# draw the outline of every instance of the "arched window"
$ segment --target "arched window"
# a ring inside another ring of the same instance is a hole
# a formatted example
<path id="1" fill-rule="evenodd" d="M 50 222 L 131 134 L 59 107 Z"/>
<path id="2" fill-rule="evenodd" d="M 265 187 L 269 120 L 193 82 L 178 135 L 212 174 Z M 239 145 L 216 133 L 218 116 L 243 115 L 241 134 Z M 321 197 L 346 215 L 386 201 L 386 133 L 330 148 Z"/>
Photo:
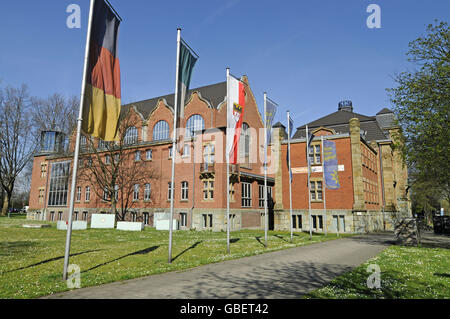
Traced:
<path id="1" fill-rule="evenodd" d="M 137 143 L 138 139 L 138 130 L 136 127 L 132 126 L 127 128 L 124 139 L 124 144 L 128 145 Z"/>
<path id="2" fill-rule="evenodd" d="M 169 139 L 169 125 L 166 121 L 162 120 L 158 122 L 157 122 L 154 127 L 153 130 L 153 141 L 164 140 Z"/>
<path id="3" fill-rule="evenodd" d="M 205 127 L 204 120 L 201 115 L 196 114 L 189 117 L 189 118 L 186 123 L 186 131 L 185 136 L 188 138 L 192 136 L 195 136 L 198 131 L 202 131 Z"/>

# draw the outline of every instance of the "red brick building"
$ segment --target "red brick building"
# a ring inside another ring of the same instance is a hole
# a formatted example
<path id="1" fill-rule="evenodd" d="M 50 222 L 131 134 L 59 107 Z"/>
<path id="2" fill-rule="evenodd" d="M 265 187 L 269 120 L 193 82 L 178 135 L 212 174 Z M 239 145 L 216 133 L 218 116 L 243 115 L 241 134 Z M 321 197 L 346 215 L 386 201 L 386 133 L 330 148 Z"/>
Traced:
<path id="1" fill-rule="evenodd" d="M 355 232 L 383 229 L 389 220 L 384 212 L 401 210 L 400 203 L 407 203 L 406 184 L 406 169 L 401 165 L 400 158 L 392 150 L 392 133 L 397 129 L 392 126 L 392 113 L 386 108 L 374 117 L 353 113 L 352 107 L 340 107 L 338 111 L 308 124 L 310 130 L 317 136 L 314 140 L 312 157 L 316 157 L 311 178 L 314 188 L 311 192 L 312 200 L 313 229 L 323 231 L 326 219 L 329 231 L 336 230 L 336 226 L 340 224 L 340 231 Z M 185 108 L 186 137 L 183 156 L 177 158 L 174 193 L 175 218 L 179 221 L 180 229 L 217 230 L 226 230 L 226 185 L 227 181 L 225 157 L 226 107 L 226 81 L 190 90 Z M 127 151 L 134 153 L 134 161 L 141 161 L 145 167 L 157 173 L 149 179 L 135 186 L 127 220 L 142 221 L 151 227 L 156 213 L 167 213 L 170 209 L 169 190 L 171 178 L 171 143 L 173 120 L 173 94 L 124 105 L 122 110 L 135 120 L 127 133 L 128 144 Z M 250 86 L 246 85 L 246 103 L 238 157 L 239 163 L 231 167 L 230 221 L 231 229 L 264 228 L 263 171 L 263 121 Z M 74 139 L 72 135 L 67 153 L 54 152 L 45 147 L 34 158 L 28 218 L 48 220 L 67 220 L 70 189 L 70 172 L 73 159 Z M 268 182 L 271 199 L 269 223 L 271 229 L 289 229 L 289 186 L 286 160 L 287 136 L 283 125 L 278 123 L 274 126 L 272 144 L 269 148 L 269 169 Z M 293 172 L 293 195 L 294 226 L 297 231 L 309 229 L 308 198 L 306 168 L 305 126 L 300 126 L 291 140 L 291 156 Z M 77 183 L 74 220 L 89 220 L 92 213 L 109 212 L 111 204 L 98 195 L 98 185 L 92 180 Z M 339 170 L 340 190 L 326 190 L 327 214 L 323 209 L 323 188 L 321 158 L 313 152 L 320 152 L 320 135 L 336 142 Z M 96 142 L 99 154 L 103 154 L 102 145 Z M 241 79 L 248 84 L 248 80 L 245 76 Z M 192 138 L 192 130 L 198 132 Z M 81 157 L 89 155 L 87 150 Z"/>

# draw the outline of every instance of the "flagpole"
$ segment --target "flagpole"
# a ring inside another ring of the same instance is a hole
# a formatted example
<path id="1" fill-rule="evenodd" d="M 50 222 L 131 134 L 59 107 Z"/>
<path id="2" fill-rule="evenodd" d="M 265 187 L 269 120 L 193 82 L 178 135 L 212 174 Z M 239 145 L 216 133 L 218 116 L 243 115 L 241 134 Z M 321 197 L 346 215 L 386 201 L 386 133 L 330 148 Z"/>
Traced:
<path id="1" fill-rule="evenodd" d="M 267 240 L 268 234 L 268 224 L 267 203 L 267 116 L 266 112 L 267 104 L 267 94 L 268 93 L 264 92 L 264 200 L 265 222 L 265 245 L 266 249 L 268 246 Z"/>
<path id="2" fill-rule="evenodd" d="M 306 150 L 307 168 L 308 172 L 307 176 L 308 190 L 308 194 L 309 214 L 309 222 L 310 240 L 312 240 L 312 221 L 311 210 L 311 206 L 310 181 L 310 170 L 309 151 L 309 142 L 308 127 L 306 124 Z"/>
<path id="3" fill-rule="evenodd" d="M 175 173 L 175 158 L 177 153 L 176 144 L 176 133 L 177 129 L 176 125 L 177 121 L 178 102 L 179 104 L 178 97 L 179 67 L 180 48 L 181 34 L 181 28 L 177 28 L 177 38 L 176 71 L 176 76 L 174 108 L 173 134 L 172 143 L 172 166 L 170 191 L 171 197 L 170 208 L 169 231 L 169 244 L 168 259 L 168 263 L 172 263 L 172 248 L 173 226 L 174 204 L 174 199 L 175 187 L 174 183 Z M 184 108 L 184 101 L 182 101 L 183 105 L 180 106 Z"/>
<path id="4" fill-rule="evenodd" d="M 325 160 L 324 155 L 324 139 L 322 134 L 321 139 L 322 159 L 322 171 L 323 175 L 322 180 L 323 178 L 322 185 L 323 192 L 324 210 L 324 219 L 325 229 L 324 227 L 325 237 L 327 234 L 327 219 L 326 202 L 326 198 L 325 194 L 326 190 L 325 173 L 325 168 L 324 164 Z"/>
<path id="5" fill-rule="evenodd" d="M 74 158 L 72 178 L 71 188 L 70 192 L 69 213 L 68 219 L 66 240 L 64 260 L 63 276 L 63 280 L 67 280 L 67 272 L 69 260 L 72 228 L 72 217 L 74 209 L 74 203 L 77 174 L 78 167 L 79 149 L 81 133 L 82 121 L 83 107 L 84 109 L 85 86 L 87 73 L 90 44 L 93 15 L 95 0 L 91 0 L 90 5 L 89 18 L 86 41 L 85 51 L 84 66 L 82 82 L 80 101 L 79 115 L 77 121 L 77 133 L 76 138 Z"/>
<path id="6" fill-rule="evenodd" d="M 291 160 L 290 141 L 290 113 L 288 109 L 287 114 L 288 136 L 288 162 L 289 168 L 288 166 L 289 180 L 289 186 L 290 206 L 290 230 L 291 242 L 293 242 L 293 222 L 292 203 L 292 192 L 291 165 Z"/>
<path id="7" fill-rule="evenodd" d="M 227 133 L 229 126 L 229 113 L 228 115 L 229 109 L 229 84 L 230 68 L 226 69 L 227 91 L 227 118 L 226 139 L 226 155 L 227 177 L 227 229 L 227 253 L 230 254 L 230 222 L 229 218 L 230 214 L 230 188 L 229 167 L 230 163 L 229 162 L 229 152 L 228 147 L 229 143 L 228 138 L 229 140 L 228 131 Z"/>

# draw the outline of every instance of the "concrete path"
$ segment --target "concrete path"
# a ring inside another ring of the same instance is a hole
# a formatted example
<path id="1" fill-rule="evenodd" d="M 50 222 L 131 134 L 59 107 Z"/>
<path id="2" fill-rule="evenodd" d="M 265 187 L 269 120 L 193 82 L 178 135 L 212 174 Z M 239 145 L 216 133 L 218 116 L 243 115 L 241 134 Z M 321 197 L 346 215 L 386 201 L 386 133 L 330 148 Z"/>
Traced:
<path id="1" fill-rule="evenodd" d="M 92 287 L 79 289 L 49 296 L 44 298 L 109 299 L 134 298 L 163 299 L 178 298 L 182 299 L 215 298 L 223 299 L 228 298 L 244 299 L 261 298 L 298 298 L 312 290 L 319 288 L 337 276 L 349 271 L 369 259 L 375 256 L 389 246 L 393 237 L 392 232 L 382 234 L 372 234 L 308 245 L 265 254 L 201 266 L 188 270 L 168 273 Z"/>

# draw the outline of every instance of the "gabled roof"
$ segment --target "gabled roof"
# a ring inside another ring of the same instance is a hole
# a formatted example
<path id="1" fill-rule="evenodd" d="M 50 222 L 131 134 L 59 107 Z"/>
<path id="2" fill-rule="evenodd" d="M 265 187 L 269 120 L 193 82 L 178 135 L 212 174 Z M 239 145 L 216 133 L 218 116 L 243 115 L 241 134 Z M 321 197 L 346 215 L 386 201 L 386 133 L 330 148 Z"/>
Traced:
<path id="1" fill-rule="evenodd" d="M 351 118 L 359 118 L 360 122 L 373 120 L 375 119 L 372 117 L 363 115 L 345 110 L 339 110 L 335 112 L 325 116 L 307 124 L 309 128 L 316 128 L 322 126 L 326 127 L 330 125 L 343 124 L 347 124 Z M 297 129 L 306 128 L 306 124 L 297 128 Z"/>
<path id="2" fill-rule="evenodd" d="M 210 105 L 210 107 L 215 108 L 222 102 L 223 102 L 226 96 L 226 81 L 214 84 L 196 88 L 189 90 L 187 94 L 186 101 L 190 101 L 189 100 L 193 92 L 198 92 L 204 100 L 206 100 Z M 123 105 L 122 109 L 125 111 L 130 107 L 135 106 L 139 112 L 143 115 L 144 118 L 148 118 L 149 114 L 154 110 L 157 104 L 160 99 L 164 99 L 169 106 L 173 108 L 174 104 L 174 94 L 170 94 L 141 101 L 139 101 Z"/>
<path id="3" fill-rule="evenodd" d="M 349 120 L 352 118 L 358 118 L 360 122 L 361 129 L 367 133 L 366 138 L 367 141 L 375 140 L 379 140 L 386 139 L 386 136 L 378 124 L 375 117 L 362 115 L 357 113 L 351 112 L 347 110 L 339 110 L 335 112 L 318 119 L 307 124 L 310 131 L 315 129 L 321 127 L 331 128 L 335 130 L 337 134 L 344 133 L 349 133 Z M 306 134 L 306 125 L 298 127 L 296 132 L 292 138 L 304 138 Z"/>
<path id="4" fill-rule="evenodd" d="M 393 113 L 393 111 L 387 108 L 384 108 L 375 115 L 387 114 L 392 113 Z"/>

